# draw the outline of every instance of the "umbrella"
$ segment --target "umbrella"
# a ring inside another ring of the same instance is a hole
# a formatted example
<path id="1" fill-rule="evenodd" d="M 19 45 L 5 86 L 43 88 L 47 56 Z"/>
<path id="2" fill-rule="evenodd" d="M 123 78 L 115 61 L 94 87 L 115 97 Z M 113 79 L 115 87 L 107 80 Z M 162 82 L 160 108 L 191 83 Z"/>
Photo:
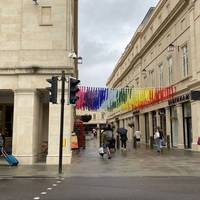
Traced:
<path id="1" fill-rule="evenodd" d="M 119 133 L 121 135 L 126 135 L 127 133 L 127 129 L 123 128 L 119 128 L 117 129 L 117 133 Z"/>

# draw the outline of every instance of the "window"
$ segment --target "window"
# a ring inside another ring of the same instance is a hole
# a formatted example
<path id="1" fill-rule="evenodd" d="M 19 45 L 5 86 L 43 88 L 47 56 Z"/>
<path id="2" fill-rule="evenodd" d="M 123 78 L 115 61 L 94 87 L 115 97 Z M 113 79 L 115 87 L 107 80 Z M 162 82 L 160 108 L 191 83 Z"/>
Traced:
<path id="1" fill-rule="evenodd" d="M 136 81 L 136 87 L 139 87 L 139 78 L 137 78 Z"/>
<path id="2" fill-rule="evenodd" d="M 188 76 L 189 70 L 188 55 L 188 49 L 187 45 L 186 45 L 182 47 L 183 61 L 183 76 L 186 77 Z"/>
<path id="3" fill-rule="evenodd" d="M 40 25 L 43 26 L 51 26 L 52 24 L 52 18 L 51 20 L 52 16 L 52 11 L 50 6 L 42 6 L 41 9 L 41 20 Z"/>
<path id="4" fill-rule="evenodd" d="M 173 76 L 172 69 L 173 61 L 171 56 L 169 59 L 168 57 L 168 81 L 169 85 L 171 85 L 173 81 Z"/>
<path id="5" fill-rule="evenodd" d="M 105 119 L 105 113 L 102 113 L 101 115 L 102 117 L 100 118 Z"/>
<path id="6" fill-rule="evenodd" d="M 151 72 L 150 70 L 151 82 L 151 87 L 155 87 L 155 83 L 154 70 L 152 70 Z"/>
<path id="7" fill-rule="evenodd" d="M 163 64 L 160 64 L 159 66 L 160 80 L 160 87 L 163 87 Z"/>
<path id="8" fill-rule="evenodd" d="M 93 114 L 93 120 L 96 120 L 96 114 Z"/>

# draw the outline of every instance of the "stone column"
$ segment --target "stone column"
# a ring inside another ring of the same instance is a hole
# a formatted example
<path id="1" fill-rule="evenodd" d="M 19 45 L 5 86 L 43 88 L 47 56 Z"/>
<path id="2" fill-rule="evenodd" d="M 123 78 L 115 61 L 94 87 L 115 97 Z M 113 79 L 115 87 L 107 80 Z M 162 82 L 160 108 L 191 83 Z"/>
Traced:
<path id="1" fill-rule="evenodd" d="M 182 106 L 183 105 L 179 104 L 175 107 L 177 107 L 177 111 L 178 125 L 178 143 L 177 147 L 180 149 L 184 149 L 184 137 L 183 122 L 183 111 Z"/>
<path id="2" fill-rule="evenodd" d="M 170 116 L 170 108 L 168 107 L 165 108 L 166 118 L 166 135 L 172 136 L 171 135 L 171 129 Z"/>
<path id="3" fill-rule="evenodd" d="M 153 128 L 152 119 L 153 121 L 152 116 L 152 112 L 149 112 L 149 116 L 148 114 L 149 118 L 149 135 L 152 136 L 153 136 L 154 132 L 153 134 Z"/>
<path id="4" fill-rule="evenodd" d="M 27 89 L 20 89 L 15 91 L 14 96 L 14 114 L 13 137 L 13 155 L 19 160 L 20 164 L 32 164 L 36 161 L 37 157 L 38 149 L 39 128 L 40 116 L 39 111 L 40 113 L 39 107 L 40 103 L 39 101 L 39 97 L 36 91 L 37 90 Z"/>
<path id="5" fill-rule="evenodd" d="M 48 143 L 48 147 L 47 164 L 51 165 L 56 164 L 58 164 L 59 158 L 59 152 L 60 132 L 60 117 L 61 105 L 59 104 L 51 104 L 50 102 L 49 107 L 49 130 Z M 64 124 L 63 143 L 63 164 L 70 164 L 71 162 L 71 158 L 72 154 L 71 151 L 71 134 L 73 129 L 74 117 L 74 110 L 73 106 L 69 105 L 65 105 L 64 110 Z"/>
<path id="6" fill-rule="evenodd" d="M 140 124 L 141 138 L 141 141 L 144 142 L 145 142 L 145 115 L 144 114 L 140 114 L 139 116 Z"/>
<path id="7" fill-rule="evenodd" d="M 160 125 L 160 119 L 159 110 L 157 110 L 156 113 L 156 115 L 157 127 L 160 127 L 161 123 Z"/>
<path id="8" fill-rule="evenodd" d="M 172 147 L 171 146 L 171 127 L 170 112 L 170 108 L 168 107 L 165 108 L 166 118 L 166 134 L 167 138 L 166 139 L 169 143 L 168 144 L 168 148 Z"/>
<path id="9" fill-rule="evenodd" d="M 100 128 L 100 124 L 97 124 L 97 137 L 100 138 L 100 132 L 101 132 Z"/>
<path id="10" fill-rule="evenodd" d="M 198 137 L 200 137 L 200 122 L 199 124 L 200 118 L 200 103 L 199 101 L 195 101 L 191 103 L 192 115 L 192 135 L 193 133 L 192 140 L 193 140 L 192 145 L 192 149 L 196 151 L 200 151 L 200 145 L 197 145 Z"/>

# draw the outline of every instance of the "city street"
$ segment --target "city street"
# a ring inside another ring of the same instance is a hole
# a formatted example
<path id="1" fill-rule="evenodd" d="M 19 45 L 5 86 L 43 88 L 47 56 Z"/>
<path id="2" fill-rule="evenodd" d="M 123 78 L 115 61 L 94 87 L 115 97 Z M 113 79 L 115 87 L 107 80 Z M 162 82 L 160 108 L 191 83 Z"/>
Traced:
<path id="1" fill-rule="evenodd" d="M 194 200 L 199 199 L 200 191 L 200 171 L 199 166 L 200 160 L 199 153 L 189 152 L 191 151 L 166 150 L 160 155 L 156 151 L 148 149 L 142 146 L 136 150 L 132 149 L 132 145 L 130 143 L 127 152 L 120 150 L 113 154 L 112 160 L 108 160 L 107 158 L 101 159 L 97 153 L 98 145 L 98 140 L 93 139 L 88 141 L 86 150 L 79 153 L 74 153 L 72 165 L 64 167 L 64 171 L 63 178 L 55 178 L 49 177 L 43 178 L 35 177 L 2 178 L 0 180 L 0 187 L 1 199 L 6 200 L 48 199 L 49 200 L 60 199 L 58 200 L 75 199 L 100 199 L 139 199 L 143 200 L 148 199 L 156 200 L 161 198 L 165 200 L 171 199 Z M 21 171 L 26 166 L 20 166 L 19 169 Z M 56 165 L 51 170 L 57 170 Z M 48 171 L 50 177 L 52 172 Z M 17 168 L 12 169 L 17 171 Z"/>
<path id="2" fill-rule="evenodd" d="M 4 180 L 0 180 L 0 191 L 2 200 L 19 200 L 38 199 L 55 200 L 59 199 L 60 200 L 80 200 L 110 200 L 115 199 L 119 200 L 121 199 L 126 200 L 130 199 L 145 200 L 158 200 L 160 199 L 167 200 L 171 199 L 176 200 L 198 200 L 200 193 L 200 178 L 190 177 L 97 177 L 89 177 L 73 177 L 69 178 L 65 178 L 65 180 L 58 184 L 56 179 L 20 179 Z"/>

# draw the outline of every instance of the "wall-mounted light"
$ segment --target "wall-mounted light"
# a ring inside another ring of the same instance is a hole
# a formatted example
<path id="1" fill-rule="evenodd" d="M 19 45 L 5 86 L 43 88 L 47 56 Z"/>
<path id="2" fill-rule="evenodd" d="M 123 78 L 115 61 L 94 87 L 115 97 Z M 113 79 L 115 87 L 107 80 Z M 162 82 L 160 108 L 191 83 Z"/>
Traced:
<path id="1" fill-rule="evenodd" d="M 73 59 L 77 61 L 78 64 L 82 64 L 83 63 L 82 60 L 83 60 L 82 57 L 78 57 L 75 52 L 70 52 L 68 55 L 68 57 Z"/>
<path id="2" fill-rule="evenodd" d="M 176 49 L 174 48 L 177 48 L 179 52 L 179 46 L 175 46 L 175 45 L 171 43 L 168 47 L 167 51 L 168 49 L 168 52 L 172 52 Z"/>

